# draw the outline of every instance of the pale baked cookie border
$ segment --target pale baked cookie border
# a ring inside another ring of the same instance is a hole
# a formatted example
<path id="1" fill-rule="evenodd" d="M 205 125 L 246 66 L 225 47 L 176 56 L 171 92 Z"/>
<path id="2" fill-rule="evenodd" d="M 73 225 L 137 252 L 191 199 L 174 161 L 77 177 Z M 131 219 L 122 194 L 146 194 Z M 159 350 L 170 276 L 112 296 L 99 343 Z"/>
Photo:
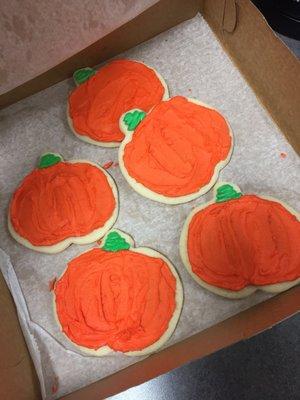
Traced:
<path id="1" fill-rule="evenodd" d="M 120 169 L 125 179 L 134 190 L 141 195 L 152 200 L 167 204 L 174 205 L 185 203 L 193 200 L 208 192 L 213 187 L 217 180 L 220 172 L 229 162 L 231 158 L 234 146 L 234 136 L 230 125 L 227 119 L 216 109 L 204 103 L 192 98 L 185 97 L 188 101 L 198 105 L 200 105 L 218 112 L 225 120 L 229 129 L 229 134 L 231 138 L 231 146 L 226 159 L 219 162 L 215 167 L 214 173 L 209 183 L 201 187 L 198 191 L 188 195 L 175 197 L 171 197 L 159 194 L 151 190 L 130 176 L 124 164 L 123 157 L 125 148 L 128 143 L 130 143 L 134 134 L 134 131 L 129 131 L 123 121 L 124 116 L 129 112 L 138 111 L 144 111 L 139 109 L 134 109 L 126 111 L 120 118 L 119 124 L 120 128 L 125 135 L 124 139 L 121 143 L 118 154 Z M 145 118 L 147 118 L 147 114 L 146 114 Z M 163 100 L 168 101 L 169 99 Z M 152 111 L 150 110 L 148 114 Z"/>
<path id="2" fill-rule="evenodd" d="M 12 196 L 9 204 L 8 219 L 8 229 L 11 235 L 17 242 L 26 247 L 32 250 L 43 253 L 52 254 L 58 253 L 64 250 L 72 244 L 89 244 L 94 242 L 102 238 L 108 230 L 110 230 L 116 221 L 118 216 L 119 210 L 119 199 L 117 186 L 114 180 L 108 172 L 97 164 L 88 160 L 78 159 L 80 160 L 64 160 L 62 156 L 58 153 L 50 153 L 57 155 L 62 158 L 62 162 L 73 163 L 85 163 L 92 165 L 96 167 L 104 174 L 107 179 L 108 183 L 112 190 L 115 201 L 115 207 L 113 212 L 111 216 L 102 227 L 95 230 L 84 236 L 75 237 L 71 237 L 67 238 L 62 241 L 50 246 L 38 246 L 32 245 L 29 241 L 18 234 L 15 230 L 11 222 L 10 211 L 10 204 L 12 200 Z M 20 184 L 24 181 L 24 177 L 20 183 Z M 17 190 L 19 186 L 15 189 Z"/>
<path id="3" fill-rule="evenodd" d="M 132 237 L 128 234 L 118 229 L 112 229 L 102 238 L 102 243 L 104 243 L 107 236 L 110 232 L 116 232 L 130 244 L 130 251 L 131 251 L 152 257 L 162 259 L 168 266 L 176 281 L 176 293 L 175 295 L 176 307 L 171 319 L 170 319 L 168 328 L 158 340 L 149 346 L 140 351 L 120 352 L 114 350 L 107 346 L 103 346 L 96 350 L 91 349 L 78 345 L 69 339 L 67 335 L 63 332 L 56 310 L 55 294 L 53 290 L 53 303 L 54 317 L 59 327 L 61 332 L 74 347 L 86 354 L 92 356 L 102 356 L 114 354 L 124 354 L 128 356 L 141 356 L 148 355 L 157 351 L 167 342 L 173 333 L 177 325 L 182 309 L 184 296 L 182 282 L 176 269 L 167 257 L 157 251 L 147 247 L 134 247 L 135 243 Z M 63 276 L 67 269 L 67 266 L 63 272 L 57 280 L 58 280 Z M 81 255 L 90 251 L 90 249 L 78 254 Z M 79 257 L 77 256 L 73 258 Z"/>
<path id="4" fill-rule="evenodd" d="M 214 187 L 213 200 L 205 203 L 197 207 L 190 212 L 184 223 L 180 238 L 179 247 L 180 255 L 184 265 L 189 273 L 196 282 L 203 287 L 213 293 L 231 299 L 238 299 L 246 297 L 259 290 L 274 294 L 285 291 L 300 283 L 300 276 L 297 280 L 267 285 L 257 286 L 249 285 L 238 291 L 235 291 L 218 287 L 210 284 L 200 278 L 192 271 L 192 267 L 189 260 L 187 248 L 187 241 L 189 226 L 190 223 L 195 214 L 212 204 L 215 204 L 215 199 L 218 188 L 225 184 L 229 184 L 237 191 L 241 191 L 238 186 L 229 182 L 218 182 L 218 184 Z M 260 198 L 276 202 L 280 204 L 285 208 L 299 220 L 300 220 L 300 214 L 283 202 L 280 202 L 279 200 L 269 196 L 263 196 L 259 195 Z"/>
<path id="5" fill-rule="evenodd" d="M 72 89 L 68 96 L 67 103 L 67 111 L 66 109 L 67 117 L 67 121 L 70 128 L 74 135 L 84 142 L 98 146 L 103 147 L 110 148 L 114 148 L 119 147 L 122 142 L 105 142 L 97 141 L 84 134 L 82 134 L 75 130 L 72 119 L 69 112 L 69 95 L 76 89 Z M 164 92 L 162 100 L 167 100 L 169 97 L 169 92 L 167 84 L 163 77 L 159 74 L 156 70 L 145 63 L 137 60 L 131 59 L 116 59 L 114 60 L 110 60 L 109 62 L 97 69 L 97 73 L 103 67 L 109 64 L 114 61 L 121 60 L 133 61 L 142 64 L 154 72 L 164 88 Z M 75 83 L 76 87 L 80 84 Z"/>

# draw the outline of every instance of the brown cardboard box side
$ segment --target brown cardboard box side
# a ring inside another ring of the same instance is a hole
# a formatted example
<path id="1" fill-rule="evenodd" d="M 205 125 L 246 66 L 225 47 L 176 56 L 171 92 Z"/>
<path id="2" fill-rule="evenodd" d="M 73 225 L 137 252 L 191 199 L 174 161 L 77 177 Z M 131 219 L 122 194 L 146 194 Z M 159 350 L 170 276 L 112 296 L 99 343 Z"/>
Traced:
<path id="1" fill-rule="evenodd" d="M 0 96 L 0 107 L 8 105 L 64 79 L 72 74 L 73 70 L 82 66 L 96 64 L 133 46 L 195 15 L 200 9 L 228 53 L 244 75 L 258 96 L 290 141 L 296 150 L 300 150 L 300 139 L 297 133 L 300 125 L 298 107 L 300 103 L 299 76 L 299 63 L 280 40 L 273 33 L 262 16 L 248 0 L 187 0 L 183 2 L 179 0 L 162 0 L 136 18 L 53 69 L 12 91 Z M 99 399 L 143 382 L 193 359 L 206 355 L 242 339 L 252 336 L 300 310 L 300 287 L 290 290 L 229 319 L 163 351 L 152 356 L 141 362 L 65 397 L 65 399 L 83 399 L 88 400 Z M 4 399 L 33 400 L 40 398 L 37 378 L 18 323 L 16 312 L 13 302 L 2 276 L 0 276 L 0 307 L 3 317 L 0 332 L 1 363 L 0 368 L 0 393 Z"/>
<path id="2" fill-rule="evenodd" d="M 70 78 L 75 70 L 87 66 L 93 66 L 102 62 L 140 43 L 145 41 L 158 34 L 194 16 L 199 9 L 199 0 L 186 0 L 183 5 L 182 0 L 162 0 L 157 3 L 132 20 L 122 26 L 58 65 L 46 72 L 21 85 L 14 89 L 0 96 L 0 109 L 59 82 L 67 78 Z"/>
<path id="3" fill-rule="evenodd" d="M 38 379 L 21 330 L 18 320 L 15 306 L 7 286 L 1 273 L 0 274 L 0 308 L 1 312 L 0 335 L 0 347 L 1 351 L 0 362 L 0 398 L 11 400 L 28 400 L 40 399 L 40 392 Z"/>
<path id="4" fill-rule="evenodd" d="M 278 38 L 266 22 L 264 18 L 250 0 L 205 0 L 202 13 L 217 36 L 222 45 L 244 76 L 260 100 L 296 151 L 300 154 L 300 62 Z"/>

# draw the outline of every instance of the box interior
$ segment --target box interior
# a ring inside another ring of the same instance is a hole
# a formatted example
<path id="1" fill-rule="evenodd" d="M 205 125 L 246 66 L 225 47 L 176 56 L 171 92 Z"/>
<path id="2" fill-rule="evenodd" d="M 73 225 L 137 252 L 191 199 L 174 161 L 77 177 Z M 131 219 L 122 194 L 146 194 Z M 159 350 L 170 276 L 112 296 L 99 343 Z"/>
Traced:
<path id="1" fill-rule="evenodd" d="M 299 63 L 280 40 L 276 37 L 260 14 L 250 1 L 187 1 L 184 5 L 179 1 L 167 1 L 163 0 L 136 18 L 54 69 L 0 97 L 1 106 L 6 106 L 47 87 L 69 76 L 77 68 L 83 65 L 92 65 L 119 53 L 195 15 L 200 9 L 225 49 L 243 74 L 259 98 L 295 149 L 299 152 L 300 140 L 297 129 L 300 124 L 297 106 L 300 102 L 299 73 Z M 8 399 L 22 394 L 20 398 L 40 399 L 37 378 L 19 326 L 14 305 L 1 275 L 0 277 L 0 300 L 4 316 L 0 334 L 0 346 L 5 352 L 3 363 L 5 390 Z M 257 311 L 252 308 L 233 318 L 226 329 L 234 333 L 220 345 L 218 339 L 208 350 L 198 354 L 195 350 L 195 343 L 204 344 L 205 332 L 195 335 L 193 346 L 181 348 L 179 343 L 179 356 L 183 352 L 195 358 L 241 339 L 234 327 L 245 321 L 243 315 L 252 320 L 257 315 L 258 320 L 264 320 L 263 324 L 244 331 L 244 337 L 248 337 L 292 314 L 300 308 L 299 299 L 299 288 L 295 288 L 255 307 Z M 163 357 L 164 352 L 172 351 L 173 347 L 143 361 L 146 365 L 148 360 L 152 368 L 148 375 L 140 380 L 133 378 L 129 382 L 129 386 L 125 385 L 120 390 L 153 377 L 157 374 L 179 365 L 189 359 L 181 356 L 177 364 L 168 365 L 168 357 Z M 101 381 L 91 385 L 92 389 L 85 388 L 65 398 L 81 398 L 94 398 L 101 390 Z M 166 369 L 161 372 L 153 368 L 152 359 L 160 358 Z M 118 373 L 118 381 L 126 377 L 126 371 L 137 367 L 133 366 Z M 106 379 L 115 387 L 112 376 Z M 265 317 L 268 313 L 274 317 L 271 321 Z M 185 351 L 191 348 L 191 353 Z M 113 394 L 107 389 L 106 393 Z"/>

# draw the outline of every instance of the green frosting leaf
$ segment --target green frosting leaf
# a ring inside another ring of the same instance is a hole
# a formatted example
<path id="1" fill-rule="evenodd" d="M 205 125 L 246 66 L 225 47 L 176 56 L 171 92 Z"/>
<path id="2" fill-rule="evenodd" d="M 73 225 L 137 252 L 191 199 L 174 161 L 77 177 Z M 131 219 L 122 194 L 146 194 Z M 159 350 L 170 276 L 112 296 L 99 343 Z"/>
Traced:
<path id="1" fill-rule="evenodd" d="M 135 129 L 144 118 L 146 115 L 147 114 L 143 111 L 134 110 L 136 111 L 126 113 L 123 119 L 124 123 L 127 125 L 127 129 L 130 131 L 136 130 Z"/>
<path id="2" fill-rule="evenodd" d="M 43 155 L 42 155 L 39 162 L 38 167 L 39 169 L 46 168 L 50 166 L 54 165 L 62 161 L 62 157 L 56 154 L 52 153 L 47 153 Z"/>
<path id="3" fill-rule="evenodd" d="M 242 193 L 241 192 L 237 192 L 232 185 L 228 184 L 221 185 L 223 186 L 218 187 L 216 195 L 216 202 L 222 202 L 227 201 L 233 199 L 237 199 L 241 197 L 242 195 Z"/>
<path id="4" fill-rule="evenodd" d="M 91 76 L 95 75 L 97 71 L 89 67 L 84 68 L 80 69 L 79 69 L 74 72 L 73 77 L 74 80 L 76 84 L 81 84 L 88 80 Z"/>
<path id="5" fill-rule="evenodd" d="M 122 250 L 127 250 L 130 248 L 130 244 L 118 233 L 114 231 L 111 231 L 107 236 L 105 240 L 104 246 L 102 248 L 103 250 L 115 252 Z"/>

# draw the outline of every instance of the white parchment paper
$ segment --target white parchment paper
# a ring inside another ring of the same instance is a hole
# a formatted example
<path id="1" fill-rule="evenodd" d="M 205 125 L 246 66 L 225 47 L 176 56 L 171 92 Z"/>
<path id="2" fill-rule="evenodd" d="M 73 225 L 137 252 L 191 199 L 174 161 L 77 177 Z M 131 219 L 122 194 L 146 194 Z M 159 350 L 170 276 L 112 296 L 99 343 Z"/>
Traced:
<path id="1" fill-rule="evenodd" d="M 0 112 L 1 131 L 0 164 L 0 208 L 2 228 L 0 234 L 1 247 L 5 252 L 0 252 L 0 265 L 16 301 L 21 321 L 40 379 L 44 398 L 56 398 L 115 372 L 139 360 L 119 354 L 102 358 L 95 358 L 78 354 L 60 332 L 55 322 L 52 311 L 52 295 L 48 288 L 49 281 L 62 273 L 68 261 L 91 246 L 73 245 L 60 254 L 54 255 L 39 254 L 22 247 L 11 238 L 6 228 L 7 210 L 11 195 L 25 174 L 29 173 L 37 163 L 39 155 L 47 151 L 59 152 L 67 159 L 86 159 L 103 164 L 109 161 L 117 161 L 117 149 L 102 149 L 78 140 L 69 130 L 66 120 L 66 99 L 74 84 L 69 79 Z M 179 94 L 196 98 L 217 108 L 229 119 L 235 136 L 235 147 L 231 161 L 221 174 L 223 180 L 235 182 L 246 192 L 274 196 L 299 209 L 300 187 L 300 160 L 262 107 L 249 87 L 222 49 L 205 21 L 199 15 L 192 19 L 123 54 L 122 56 L 142 61 L 156 68 L 167 81 L 171 95 Z M 115 226 L 131 234 L 139 245 L 152 247 L 168 256 L 178 270 L 184 286 L 185 298 L 183 310 L 177 329 L 167 345 L 177 342 L 267 298 L 266 294 L 259 292 L 243 300 L 233 301 L 216 296 L 199 287 L 189 276 L 180 260 L 178 244 L 181 229 L 185 219 L 193 207 L 212 198 L 211 192 L 201 198 L 187 204 L 176 206 L 163 205 L 139 196 L 130 188 L 121 175 L 118 167 L 112 167 L 109 171 L 115 179 L 119 189 L 120 199 L 120 214 Z"/>

